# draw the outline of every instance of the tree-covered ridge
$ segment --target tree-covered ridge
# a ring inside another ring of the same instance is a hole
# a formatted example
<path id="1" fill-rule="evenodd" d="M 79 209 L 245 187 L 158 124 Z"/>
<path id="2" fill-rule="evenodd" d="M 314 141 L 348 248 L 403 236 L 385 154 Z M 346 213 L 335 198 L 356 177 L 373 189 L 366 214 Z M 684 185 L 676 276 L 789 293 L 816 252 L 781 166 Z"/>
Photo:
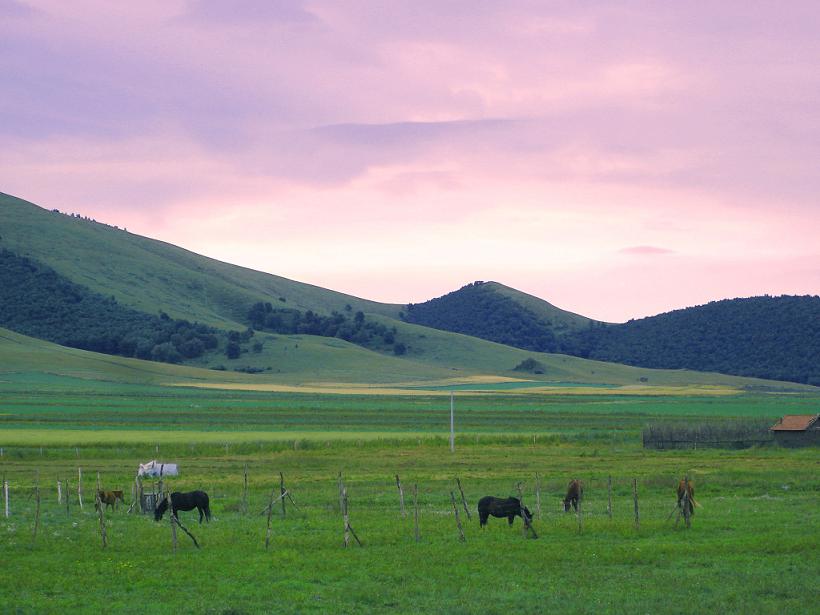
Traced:
<path id="1" fill-rule="evenodd" d="M 31 259 L 19 256 L 8 250 L 0 249 L 0 325 L 23 334 L 76 348 L 109 354 L 173 363 L 198 357 L 218 347 L 225 333 L 206 325 L 169 318 L 166 314 L 150 315 L 121 305 L 114 298 L 101 295 L 70 281 L 50 268 Z"/>
<path id="2" fill-rule="evenodd" d="M 820 386 L 820 296 L 763 296 L 716 301 L 705 305 L 678 310 L 617 325 L 600 326 L 571 334 L 561 340 L 561 352 L 581 357 L 651 368 L 689 369 L 797 382 Z"/>
<path id="3" fill-rule="evenodd" d="M 524 349 L 542 352 L 556 352 L 559 347 L 557 338 L 552 328 L 552 323 L 543 320 L 509 297 L 496 292 L 483 282 L 477 281 L 447 295 L 419 304 L 409 304 L 404 318 L 407 322 L 464 334 Z"/>

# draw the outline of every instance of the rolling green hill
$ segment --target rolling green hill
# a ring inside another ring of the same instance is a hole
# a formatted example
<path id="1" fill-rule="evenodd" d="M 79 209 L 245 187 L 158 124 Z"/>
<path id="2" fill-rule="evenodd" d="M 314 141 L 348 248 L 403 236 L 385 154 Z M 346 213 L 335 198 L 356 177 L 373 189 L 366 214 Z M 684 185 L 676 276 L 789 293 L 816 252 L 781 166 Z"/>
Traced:
<path id="1" fill-rule="evenodd" d="M 166 243 L 137 235 L 105 224 L 44 209 L 18 198 L 0 192 L 0 247 L 46 264 L 68 279 L 101 294 L 115 297 L 118 302 L 149 314 L 164 312 L 173 317 L 197 321 L 225 329 L 240 328 L 246 324 L 247 309 L 254 303 L 262 300 L 293 308 L 324 313 L 343 311 L 348 304 L 355 310 L 397 317 L 402 306 L 378 303 L 207 258 Z"/>

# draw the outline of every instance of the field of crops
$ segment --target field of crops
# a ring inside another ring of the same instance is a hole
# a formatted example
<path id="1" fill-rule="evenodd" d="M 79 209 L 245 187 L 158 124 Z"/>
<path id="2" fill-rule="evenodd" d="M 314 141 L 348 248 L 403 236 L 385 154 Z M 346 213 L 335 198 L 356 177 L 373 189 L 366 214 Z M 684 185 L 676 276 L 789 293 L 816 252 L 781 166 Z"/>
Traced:
<path id="1" fill-rule="evenodd" d="M 450 400 L 437 396 L 292 395 L 119 386 L 93 392 L 55 385 L 28 392 L 5 386 L 0 431 L 0 470 L 10 483 L 10 517 L 0 517 L 0 589 L 4 610 L 24 612 L 105 611 L 240 613 L 295 612 L 615 612 L 809 612 L 813 606 L 811 591 L 819 567 L 817 534 L 820 470 L 816 451 L 764 448 L 739 451 L 643 451 L 638 432 L 649 417 L 712 419 L 809 411 L 817 397 L 744 395 L 726 398 L 492 395 L 456 395 L 458 446 L 451 454 L 445 437 Z M 153 458 L 180 463 L 181 474 L 166 483 L 174 490 L 205 489 L 210 495 L 214 519 L 200 528 L 193 512 L 180 517 L 202 546 L 198 551 L 182 532 L 174 554 L 169 523 L 120 509 L 105 516 L 108 547 L 102 548 L 99 521 L 90 501 L 98 471 L 105 488 L 130 491 L 137 464 Z M 520 518 L 511 529 L 502 518 L 480 531 L 474 509 L 479 496 L 514 496 L 519 481 L 539 538 L 523 538 Z M 690 530 L 674 524 L 675 483 L 686 473 L 694 479 L 699 507 Z M 294 499 L 272 516 L 270 548 L 265 549 L 266 517 L 263 513 L 281 472 Z M 365 546 L 344 547 L 338 488 L 338 474 L 342 471 L 349 495 L 351 525 Z M 582 478 L 587 486 L 581 517 L 563 512 L 560 501 L 571 477 Z M 461 480 L 473 519 L 460 510 L 466 541 L 460 541 L 449 492 L 460 498 L 455 478 Z M 414 540 L 412 489 L 417 484 L 421 541 Z M 57 503 L 56 481 L 68 481 L 70 504 Z M 402 518 L 395 475 L 401 476 L 408 515 Z M 82 466 L 85 508 L 77 506 L 77 476 Z M 635 528 L 633 478 L 638 483 L 640 526 Z M 35 539 L 35 485 L 39 485 L 41 513 Z M 536 512 L 535 473 L 541 475 L 541 514 Z M 613 483 L 613 518 L 607 515 L 607 479 Z M 250 482 L 244 495 L 245 466 Z"/>

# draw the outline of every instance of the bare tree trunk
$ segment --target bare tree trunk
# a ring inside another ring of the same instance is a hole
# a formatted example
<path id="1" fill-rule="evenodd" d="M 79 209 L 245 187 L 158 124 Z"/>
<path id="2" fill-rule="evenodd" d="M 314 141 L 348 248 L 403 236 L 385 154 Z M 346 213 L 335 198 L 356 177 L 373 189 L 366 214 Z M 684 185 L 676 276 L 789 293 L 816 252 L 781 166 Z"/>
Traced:
<path id="1" fill-rule="evenodd" d="M 638 530 L 640 526 L 639 507 L 638 500 L 637 479 L 633 477 L 633 491 L 634 505 L 635 527 Z"/>

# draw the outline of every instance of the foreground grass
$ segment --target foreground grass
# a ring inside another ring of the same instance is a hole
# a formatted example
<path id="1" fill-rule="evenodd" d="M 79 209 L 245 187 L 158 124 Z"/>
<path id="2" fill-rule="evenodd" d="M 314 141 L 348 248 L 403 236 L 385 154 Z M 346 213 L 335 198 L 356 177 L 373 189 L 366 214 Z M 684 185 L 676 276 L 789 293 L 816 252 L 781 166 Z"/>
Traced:
<path id="1" fill-rule="evenodd" d="M 769 449 L 734 451 L 645 452 L 633 445 L 501 444 L 462 444 L 453 455 L 443 443 L 406 441 L 359 446 L 351 442 L 324 449 L 270 451 L 251 455 L 180 455 L 181 476 L 173 480 L 173 489 L 205 488 L 212 496 L 213 522 L 200 528 L 190 512 L 181 517 L 204 546 L 198 552 L 182 533 L 176 554 L 171 550 L 169 525 L 119 511 L 107 516 L 109 548 L 101 549 L 98 520 L 88 505 L 80 512 L 73 497 L 69 513 L 56 503 L 55 480 L 69 477 L 75 490 L 78 464 L 84 468 L 86 500 L 99 470 L 106 487 L 129 489 L 138 459 L 91 447 L 80 450 L 80 459 L 5 459 L 2 468 L 12 484 L 12 517 L 0 520 L 0 592 L 5 610 L 28 612 L 93 611 L 192 612 L 464 612 L 687 612 L 693 610 L 741 612 L 810 612 L 815 606 L 809 591 L 818 571 L 817 505 L 820 482 L 816 452 Z M 524 540 L 519 519 L 511 530 L 503 520 L 492 519 L 486 531 L 464 518 L 466 542 L 459 542 L 450 501 L 455 476 L 461 477 L 472 511 L 479 496 L 512 494 L 520 480 L 528 506 L 535 511 L 534 472 L 542 475 L 542 515 L 535 523 L 539 540 Z M 694 478 L 701 505 L 690 531 L 665 520 L 674 503 L 674 483 L 685 472 Z M 265 518 L 260 514 L 282 471 L 298 505 L 274 516 L 271 549 L 264 550 Z M 343 471 L 350 496 L 351 523 L 366 546 L 343 549 L 337 482 L 338 471 Z M 588 483 L 580 534 L 577 517 L 559 512 L 566 481 L 576 475 Z M 412 483 L 418 485 L 422 542 L 414 542 L 411 516 L 401 518 L 394 474 L 402 476 L 408 508 L 412 507 Z M 36 542 L 32 542 L 34 500 L 29 497 L 37 475 L 42 491 L 42 518 Z M 640 530 L 634 528 L 631 478 L 639 480 Z M 247 463 L 250 480 L 248 514 L 242 511 L 242 472 Z M 606 479 L 613 477 L 613 520 L 606 516 Z"/>

